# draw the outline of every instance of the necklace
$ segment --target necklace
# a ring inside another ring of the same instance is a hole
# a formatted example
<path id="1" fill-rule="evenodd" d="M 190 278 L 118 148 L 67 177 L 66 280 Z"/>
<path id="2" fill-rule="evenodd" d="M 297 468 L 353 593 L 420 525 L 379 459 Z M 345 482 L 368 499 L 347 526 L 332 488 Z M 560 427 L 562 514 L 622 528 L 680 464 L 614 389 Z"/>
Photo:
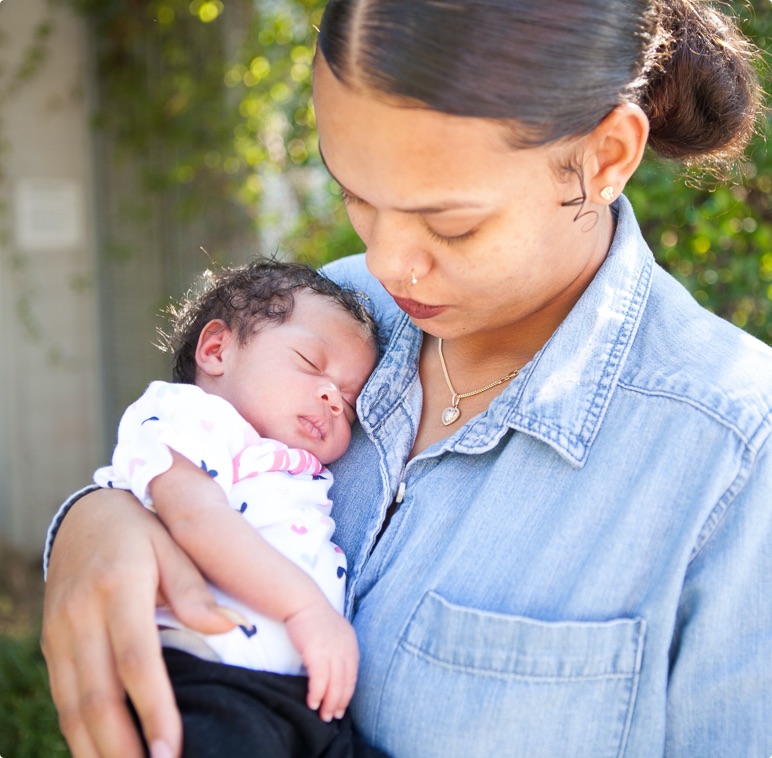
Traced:
<path id="1" fill-rule="evenodd" d="M 441 365 L 445 380 L 452 396 L 451 405 L 444 409 L 441 415 L 441 420 L 444 426 L 448 426 L 452 424 L 460 417 L 461 413 L 458 406 L 461 399 L 476 395 L 502 384 L 516 377 L 519 373 L 521 369 L 516 369 L 510 372 L 501 378 L 476 390 L 464 393 L 457 393 L 453 387 L 448 373 L 443 354 L 442 345 L 443 340 L 439 337 L 438 342 L 438 352 Z"/>

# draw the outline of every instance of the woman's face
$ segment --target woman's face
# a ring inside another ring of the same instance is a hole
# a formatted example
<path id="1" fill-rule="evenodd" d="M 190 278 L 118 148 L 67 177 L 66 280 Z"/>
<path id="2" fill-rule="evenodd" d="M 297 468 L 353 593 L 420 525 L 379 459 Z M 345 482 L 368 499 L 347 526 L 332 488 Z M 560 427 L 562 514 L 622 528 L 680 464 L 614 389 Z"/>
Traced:
<path id="1" fill-rule="evenodd" d="M 562 181 L 558 169 L 579 146 L 562 144 L 529 149 L 513 149 L 505 143 L 503 126 L 489 120 L 450 116 L 344 85 L 336 79 L 319 53 L 316 61 L 314 99 L 322 154 L 327 167 L 342 188 L 351 222 L 367 247 L 367 267 L 422 330 L 445 339 L 469 335 L 505 337 L 516 326 L 545 341 L 577 300 L 606 256 L 612 233 L 611 215 L 587 204 L 583 210 L 596 211 L 575 221 L 579 208 L 561 205 L 583 194 L 577 177 L 569 172 Z"/>

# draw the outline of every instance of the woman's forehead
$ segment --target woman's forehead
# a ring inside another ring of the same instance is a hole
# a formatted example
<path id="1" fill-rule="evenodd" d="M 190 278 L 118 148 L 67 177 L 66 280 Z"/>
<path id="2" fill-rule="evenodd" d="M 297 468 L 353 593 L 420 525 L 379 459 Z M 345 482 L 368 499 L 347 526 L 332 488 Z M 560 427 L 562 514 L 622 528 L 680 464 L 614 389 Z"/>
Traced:
<path id="1" fill-rule="evenodd" d="M 407 158 L 454 151 L 459 157 L 462 152 L 507 152 L 508 148 L 502 138 L 499 125 L 489 120 L 448 115 L 422 107 L 410 107 L 397 99 L 382 97 L 364 88 L 352 87 L 339 81 L 323 63 L 317 66 L 314 85 L 314 104 L 322 149 L 330 168 L 334 170 L 341 147 L 353 152 L 359 149 L 375 154 L 381 145 Z"/>
<path id="2" fill-rule="evenodd" d="M 339 81 L 322 60 L 317 62 L 314 94 L 321 155 L 331 175 L 348 193 L 384 207 L 417 212 L 437 212 L 455 205 L 465 207 L 495 203 L 513 177 L 513 172 L 549 170 L 553 154 L 551 146 L 516 150 L 506 143 L 503 125 L 492 120 L 450 115 L 427 109 L 395 104 L 360 87 L 351 87 Z"/>

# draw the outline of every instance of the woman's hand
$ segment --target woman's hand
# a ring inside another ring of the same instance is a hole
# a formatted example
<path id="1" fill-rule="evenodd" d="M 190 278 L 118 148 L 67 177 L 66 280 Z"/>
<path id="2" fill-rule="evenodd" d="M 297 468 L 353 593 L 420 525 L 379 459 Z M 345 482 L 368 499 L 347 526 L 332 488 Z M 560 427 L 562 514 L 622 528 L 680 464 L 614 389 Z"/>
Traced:
<path id="1" fill-rule="evenodd" d="M 42 648 L 48 668 L 51 692 L 58 712 L 60 727 L 73 754 L 78 758 L 98 756 L 142 757 L 143 751 L 124 699 L 127 693 L 138 713 L 153 758 L 170 758 L 181 753 L 182 727 L 162 657 L 154 615 L 157 602 L 167 603 L 182 623 L 206 633 L 223 633 L 235 625 L 218 613 L 216 604 L 197 569 L 151 513 L 140 506 L 129 492 L 102 489 L 80 499 L 65 517 L 57 535 L 50 560 L 44 607 Z"/>

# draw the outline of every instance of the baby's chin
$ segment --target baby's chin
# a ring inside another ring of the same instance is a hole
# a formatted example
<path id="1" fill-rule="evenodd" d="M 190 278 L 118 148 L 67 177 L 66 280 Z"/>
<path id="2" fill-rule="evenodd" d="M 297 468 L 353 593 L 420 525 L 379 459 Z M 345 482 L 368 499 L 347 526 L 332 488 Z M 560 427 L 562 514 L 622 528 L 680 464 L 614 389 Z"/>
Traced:
<path id="1" fill-rule="evenodd" d="M 309 452 L 313 453 L 322 464 L 326 466 L 335 462 L 341 458 L 348 448 L 348 443 L 344 446 L 338 444 L 332 447 L 328 445 L 321 444 L 318 451 L 307 448 Z"/>
<path id="2" fill-rule="evenodd" d="M 309 449 L 309 452 L 313 453 L 320 462 L 321 464 L 326 466 L 333 463 L 343 456 L 343 452 L 330 453 L 329 451 L 321 451 L 321 450 L 317 452 L 312 449 Z"/>

